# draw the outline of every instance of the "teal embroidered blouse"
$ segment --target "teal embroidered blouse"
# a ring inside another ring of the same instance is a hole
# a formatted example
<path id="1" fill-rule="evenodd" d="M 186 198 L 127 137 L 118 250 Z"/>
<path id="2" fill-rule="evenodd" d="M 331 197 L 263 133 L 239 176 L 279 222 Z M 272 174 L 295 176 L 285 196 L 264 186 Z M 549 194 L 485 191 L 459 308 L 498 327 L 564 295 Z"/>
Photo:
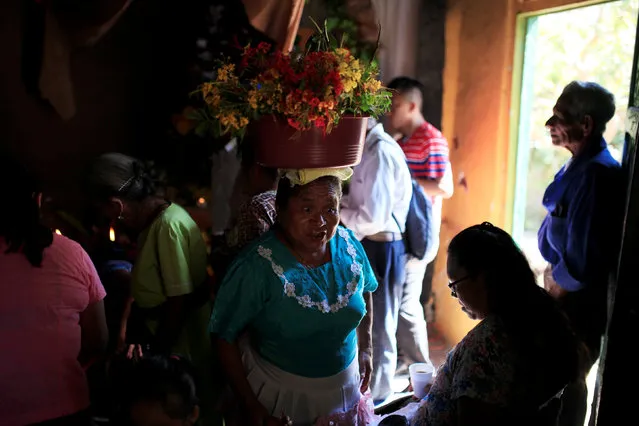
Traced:
<path id="1" fill-rule="evenodd" d="M 253 347 L 262 357 L 284 371 L 306 377 L 328 377 L 345 369 L 357 356 L 357 338 L 356 329 L 366 312 L 363 293 L 376 291 L 377 282 L 364 250 L 350 230 L 340 227 L 329 243 L 332 256 L 332 261 L 314 269 L 306 269 L 277 238 L 273 231 L 269 231 L 243 251 L 234 262 L 227 273 L 218 294 L 211 318 L 209 331 L 228 341 L 234 341 L 244 330 L 248 329 Z"/>

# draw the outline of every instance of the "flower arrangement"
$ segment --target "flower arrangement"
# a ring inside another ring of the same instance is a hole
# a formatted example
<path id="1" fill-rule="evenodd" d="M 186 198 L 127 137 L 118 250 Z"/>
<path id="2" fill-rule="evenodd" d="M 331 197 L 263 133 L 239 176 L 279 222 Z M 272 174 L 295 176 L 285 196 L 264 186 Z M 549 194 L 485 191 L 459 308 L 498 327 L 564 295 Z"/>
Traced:
<path id="1" fill-rule="evenodd" d="M 391 102 L 391 94 L 377 78 L 378 68 L 374 62 L 364 63 L 353 56 L 348 50 L 334 42 L 326 31 L 320 31 L 319 35 L 311 38 L 305 52 L 288 54 L 276 51 L 267 43 L 261 43 L 255 47 L 244 46 L 240 64 L 227 61 L 220 64 L 215 80 L 202 84 L 197 92 L 205 104 L 192 117 L 199 123 L 195 129 L 198 134 L 211 134 L 216 137 L 225 136 L 243 138 L 250 121 L 265 116 L 273 116 L 285 120 L 290 126 L 299 131 L 309 130 L 314 127 L 321 129 L 325 134 L 330 133 L 344 115 L 363 116 L 378 116 L 389 110 Z"/>

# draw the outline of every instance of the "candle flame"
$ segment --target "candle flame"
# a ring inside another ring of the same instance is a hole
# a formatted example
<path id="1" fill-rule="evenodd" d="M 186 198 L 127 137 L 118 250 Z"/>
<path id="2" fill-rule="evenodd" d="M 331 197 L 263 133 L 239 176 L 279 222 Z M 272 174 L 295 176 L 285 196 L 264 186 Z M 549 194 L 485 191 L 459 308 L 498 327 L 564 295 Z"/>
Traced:
<path id="1" fill-rule="evenodd" d="M 109 238 L 111 242 L 114 242 L 115 240 L 115 231 L 113 227 L 110 227 L 109 232 Z"/>
<path id="2" fill-rule="evenodd" d="M 58 235 L 62 235 L 61 231 L 59 229 L 55 229 L 55 233 Z"/>
<path id="3" fill-rule="evenodd" d="M 206 199 L 203 197 L 201 197 L 197 199 L 197 205 L 201 207 L 205 205 L 206 205 Z"/>

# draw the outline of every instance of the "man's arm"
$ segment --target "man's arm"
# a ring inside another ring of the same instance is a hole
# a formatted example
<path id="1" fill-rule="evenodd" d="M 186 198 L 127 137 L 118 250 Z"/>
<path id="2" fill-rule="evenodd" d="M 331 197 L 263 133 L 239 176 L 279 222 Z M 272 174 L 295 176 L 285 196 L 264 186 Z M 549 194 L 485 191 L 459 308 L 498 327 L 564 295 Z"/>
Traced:
<path id="1" fill-rule="evenodd" d="M 451 166 L 448 162 L 444 175 L 436 179 L 420 178 L 417 179 L 420 185 L 429 196 L 440 196 L 445 199 L 451 198 L 454 192 L 454 186 Z"/>

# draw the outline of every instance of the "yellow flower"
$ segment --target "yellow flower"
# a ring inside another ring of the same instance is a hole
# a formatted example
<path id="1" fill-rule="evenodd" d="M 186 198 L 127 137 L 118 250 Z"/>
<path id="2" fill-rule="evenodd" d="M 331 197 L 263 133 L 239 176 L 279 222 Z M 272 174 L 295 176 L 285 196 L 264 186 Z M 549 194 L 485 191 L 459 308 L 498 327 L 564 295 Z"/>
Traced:
<path id="1" fill-rule="evenodd" d="M 339 64 L 338 71 L 342 80 L 344 87 L 344 92 L 349 93 L 353 91 L 357 86 L 361 80 L 362 76 L 362 71 L 360 62 L 356 59 L 349 59 Z"/>
<path id="2" fill-rule="evenodd" d="M 258 107 L 258 95 L 256 91 L 252 90 L 248 92 L 248 98 L 249 106 L 253 109 L 257 109 Z"/>
<path id="3" fill-rule="evenodd" d="M 219 105 L 221 101 L 221 97 L 217 87 L 210 83 L 205 83 L 205 84 L 202 90 L 204 101 L 209 105 L 215 107 Z"/>
<path id="4" fill-rule="evenodd" d="M 233 112 L 229 112 L 225 113 L 222 113 L 217 116 L 217 118 L 222 126 L 226 128 L 228 131 L 231 127 L 236 128 L 237 128 L 237 119 L 234 114 Z"/>
<path id="5" fill-rule="evenodd" d="M 301 111 L 302 109 L 302 104 L 296 101 L 291 93 L 286 98 L 286 109 L 285 113 L 291 115 L 295 114 Z"/>
<path id="6" fill-rule="evenodd" d="M 204 101 L 209 105 L 215 107 L 219 105 L 221 98 L 217 88 L 213 83 L 204 83 L 201 90 Z"/>
<path id="7" fill-rule="evenodd" d="M 344 92 L 347 93 L 349 93 L 353 91 L 357 85 L 357 84 L 354 80 L 348 79 L 343 81 Z"/>
<path id="8" fill-rule="evenodd" d="M 343 48 L 339 48 L 335 50 L 335 52 L 338 56 L 345 57 L 349 55 L 350 53 L 347 49 Z"/>
<path id="9" fill-rule="evenodd" d="M 324 102 L 320 102 L 319 106 L 318 104 L 318 109 L 321 111 L 326 110 L 331 111 L 333 110 L 335 106 L 335 102 L 332 100 L 331 100 Z"/>
<path id="10" fill-rule="evenodd" d="M 240 115 L 237 115 L 233 112 L 229 112 L 223 113 L 217 115 L 216 117 L 219 121 L 225 132 L 234 130 L 238 130 L 248 125 L 249 121 L 248 118 Z"/>
<path id="11" fill-rule="evenodd" d="M 362 74 L 361 70 L 362 68 L 359 60 L 355 59 L 350 63 L 351 71 L 352 75 L 355 80 L 359 82 L 361 79 Z"/>
<path id="12" fill-rule="evenodd" d="M 207 82 L 202 85 L 202 93 L 205 98 L 210 94 L 214 92 L 216 89 L 213 83 Z"/>
<path id="13" fill-rule="evenodd" d="M 380 81 L 375 79 L 371 79 L 371 80 L 366 81 L 363 86 L 365 91 L 371 93 L 375 93 L 379 91 L 381 89 L 382 85 Z"/>
<path id="14" fill-rule="evenodd" d="M 220 82 L 227 82 L 228 80 L 233 78 L 233 73 L 235 69 L 235 65 L 233 64 L 227 64 L 220 68 L 217 73 L 217 81 Z"/>

